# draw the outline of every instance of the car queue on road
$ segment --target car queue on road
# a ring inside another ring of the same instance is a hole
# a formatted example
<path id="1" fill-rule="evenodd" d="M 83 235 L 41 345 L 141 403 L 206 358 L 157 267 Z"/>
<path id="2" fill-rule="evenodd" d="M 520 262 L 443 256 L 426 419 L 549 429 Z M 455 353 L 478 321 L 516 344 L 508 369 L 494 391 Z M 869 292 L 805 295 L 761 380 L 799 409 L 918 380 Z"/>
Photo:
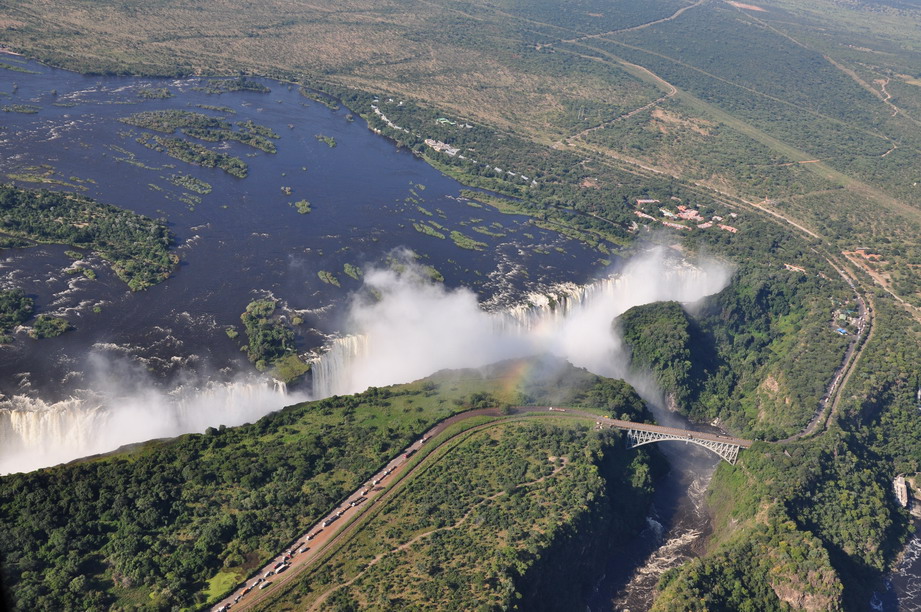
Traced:
<path id="1" fill-rule="evenodd" d="M 226 612 L 248 602 L 253 599 L 252 591 L 262 591 L 279 581 L 270 579 L 292 568 L 304 565 L 316 556 L 338 531 L 325 530 L 341 518 L 350 518 L 350 514 L 357 514 L 359 506 L 377 497 L 389 482 L 391 475 L 406 463 L 425 443 L 431 436 L 427 434 L 413 443 L 365 483 L 310 530 L 300 537 L 285 551 L 273 559 L 256 574 L 256 578 L 245 582 L 232 594 L 211 608 L 212 612 Z"/>

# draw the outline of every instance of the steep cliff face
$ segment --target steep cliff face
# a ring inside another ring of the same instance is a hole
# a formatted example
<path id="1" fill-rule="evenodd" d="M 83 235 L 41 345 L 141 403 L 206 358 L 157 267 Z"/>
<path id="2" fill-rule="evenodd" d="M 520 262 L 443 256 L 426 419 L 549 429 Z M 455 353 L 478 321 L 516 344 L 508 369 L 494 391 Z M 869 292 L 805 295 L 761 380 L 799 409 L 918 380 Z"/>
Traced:
<path id="1" fill-rule="evenodd" d="M 602 487 L 596 497 L 586 501 L 581 512 L 573 516 L 559 531 L 533 564 L 515 583 L 521 597 L 519 609 L 540 611 L 585 610 L 585 600 L 599 577 L 599 569 L 606 565 L 616 544 L 641 529 L 650 504 L 654 477 L 665 468 L 658 453 L 650 455 L 643 450 L 637 451 L 626 450 L 621 446 L 608 446 L 596 458 L 597 473 L 602 479 Z"/>
<path id="2" fill-rule="evenodd" d="M 737 531 L 731 540 L 721 544 L 714 553 L 702 559 L 697 559 L 680 569 L 666 575 L 660 584 L 661 591 L 652 608 L 653 612 L 677 610 L 775 610 L 838 611 L 843 609 L 842 596 L 843 586 L 821 542 L 810 533 L 797 529 L 793 521 L 781 521 L 771 512 L 750 520 Z"/>
<path id="3" fill-rule="evenodd" d="M 706 376 L 706 367 L 714 358 L 713 352 L 683 308 L 676 302 L 661 302 L 632 308 L 619 317 L 616 323 L 622 330 L 625 343 L 631 350 L 632 364 L 635 369 L 651 372 L 676 407 L 686 412 L 689 403 L 695 401 L 700 392 L 700 387 Z"/>

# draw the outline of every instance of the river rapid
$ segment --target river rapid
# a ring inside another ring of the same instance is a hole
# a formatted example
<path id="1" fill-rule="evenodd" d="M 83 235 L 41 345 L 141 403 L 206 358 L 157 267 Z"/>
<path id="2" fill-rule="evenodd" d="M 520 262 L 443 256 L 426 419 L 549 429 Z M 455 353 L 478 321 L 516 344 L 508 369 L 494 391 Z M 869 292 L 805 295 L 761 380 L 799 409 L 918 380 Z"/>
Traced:
<path id="1" fill-rule="evenodd" d="M 888 575 L 882 580 L 882 588 L 873 594 L 870 604 L 870 608 L 877 612 L 921 612 L 921 537 L 917 534 L 921 533 L 921 520 L 916 518 L 913 522 L 915 529 L 915 533 L 910 539 L 903 550 L 900 561 Z"/>
<path id="2" fill-rule="evenodd" d="M 716 455 L 695 445 L 676 443 L 657 444 L 669 463 L 669 472 L 657 482 L 650 513 L 646 519 L 647 527 L 616 550 L 589 603 L 589 609 L 593 612 L 612 610 L 627 612 L 641 612 L 649 609 L 652 605 L 658 580 L 664 573 L 703 553 L 705 543 L 711 532 L 711 523 L 706 504 L 706 493 L 713 474 L 720 460 Z M 674 427 L 688 427 L 687 421 L 671 413 L 663 419 L 665 408 L 650 403 L 658 422 L 667 422 Z M 705 430 L 698 424 L 692 424 L 691 429 Z"/>

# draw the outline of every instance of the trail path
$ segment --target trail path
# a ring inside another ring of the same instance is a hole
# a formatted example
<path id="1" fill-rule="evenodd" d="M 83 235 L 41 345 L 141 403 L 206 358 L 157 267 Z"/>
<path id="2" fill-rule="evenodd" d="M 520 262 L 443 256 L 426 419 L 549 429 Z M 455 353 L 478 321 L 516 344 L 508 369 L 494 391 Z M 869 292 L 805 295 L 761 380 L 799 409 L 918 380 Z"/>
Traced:
<path id="1" fill-rule="evenodd" d="M 841 364 L 832 377 L 812 419 L 802 430 L 779 442 L 789 442 L 810 436 L 826 428 L 830 417 L 838 411 L 842 393 L 864 348 L 873 336 L 872 305 L 872 297 L 865 295 L 858 289 L 857 284 L 851 273 L 828 257 L 824 256 L 827 262 L 832 266 L 851 288 L 857 297 L 859 319 L 857 336 L 852 337 Z"/>
<path id="2" fill-rule="evenodd" d="M 419 534 L 389 551 L 378 554 L 362 571 L 346 582 L 332 587 L 326 591 L 311 605 L 310 610 L 319 610 L 324 602 L 336 591 L 352 584 L 358 580 L 369 570 L 389 555 L 406 550 L 416 543 L 431 536 L 436 533 L 454 530 L 464 525 L 477 508 L 502 496 L 507 495 L 507 491 L 501 491 L 485 498 L 473 506 L 455 523 L 446 527 L 436 528 Z M 561 465 L 556 466 L 552 473 L 532 481 L 519 484 L 514 489 L 518 489 L 540 483 L 557 474 L 568 464 L 568 458 L 563 457 Z"/>
<path id="3" fill-rule="evenodd" d="M 671 16 L 641 24 L 636 26 L 614 30 L 602 33 L 585 35 L 575 38 L 564 40 L 560 42 L 572 43 L 584 40 L 602 38 L 610 35 L 641 30 L 652 26 L 674 20 L 680 16 L 685 12 L 693 8 L 698 7 L 705 3 L 708 0 L 698 0 L 697 2 L 679 9 L 674 13 Z"/>

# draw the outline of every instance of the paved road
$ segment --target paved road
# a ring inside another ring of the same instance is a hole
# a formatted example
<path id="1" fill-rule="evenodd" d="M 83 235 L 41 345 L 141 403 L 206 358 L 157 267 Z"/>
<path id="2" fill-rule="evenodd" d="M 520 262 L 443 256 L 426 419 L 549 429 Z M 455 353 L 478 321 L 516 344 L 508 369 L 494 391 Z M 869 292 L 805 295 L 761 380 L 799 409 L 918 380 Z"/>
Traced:
<path id="1" fill-rule="evenodd" d="M 292 545 L 272 559 L 249 579 L 242 584 L 230 595 L 210 608 L 214 612 L 223 609 L 242 610 L 250 608 L 267 597 L 282 584 L 289 582 L 312 562 L 342 531 L 343 526 L 374 503 L 389 485 L 399 480 L 411 456 L 421 448 L 428 439 L 439 434 L 454 423 L 478 416 L 500 416 L 498 409 L 482 409 L 465 412 L 451 417 L 436 425 L 407 447 L 364 483 L 335 508 L 294 541 Z M 279 573 L 274 573 L 276 566 L 285 568 Z M 362 501 L 353 505 L 358 499 Z M 268 586 L 261 588 L 266 582 Z"/>
<path id="2" fill-rule="evenodd" d="M 240 586 L 230 595 L 212 607 L 212 612 L 220 610 L 247 610 L 268 599 L 278 587 L 293 580 L 313 562 L 325 549 L 343 537 L 356 526 L 348 523 L 386 496 L 388 487 L 403 478 L 410 459 L 427 441 L 456 423 L 478 416 L 504 416 L 497 408 L 467 411 L 453 416 L 437 424 L 408 446 L 331 511 Z M 692 436 L 697 438 L 737 444 L 746 449 L 753 443 L 747 440 L 680 429 L 623 421 L 568 407 L 534 406 L 516 406 L 504 413 L 510 416 L 520 416 L 530 414 L 535 416 L 573 418 L 594 420 L 597 424 L 624 429 L 637 429 L 685 437 Z M 423 463 L 413 469 L 424 468 Z M 453 438 L 440 442 L 445 444 Z"/>

